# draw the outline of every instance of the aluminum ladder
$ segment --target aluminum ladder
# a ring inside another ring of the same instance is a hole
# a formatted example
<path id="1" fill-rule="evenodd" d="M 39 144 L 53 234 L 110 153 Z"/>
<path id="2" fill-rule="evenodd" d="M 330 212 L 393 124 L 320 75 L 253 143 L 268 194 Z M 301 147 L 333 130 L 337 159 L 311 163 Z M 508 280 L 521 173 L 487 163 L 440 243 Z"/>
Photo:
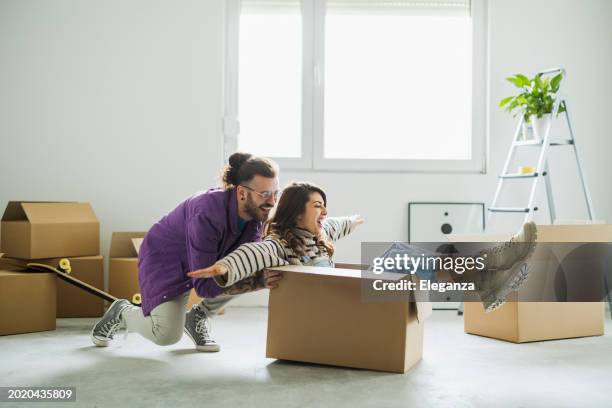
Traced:
<path id="1" fill-rule="evenodd" d="M 532 220 L 535 212 L 540 209 L 534 203 L 539 179 L 544 179 L 551 224 L 556 221 L 556 214 L 548 165 L 549 146 L 571 146 L 574 152 L 579 176 L 587 208 L 589 221 L 593 221 L 595 216 L 591 197 L 587 187 L 574 134 L 567 101 L 562 95 L 563 79 L 559 87 L 550 120 L 545 129 L 544 136 L 534 140 L 518 140 L 524 120 L 522 113 L 504 166 L 502 174 L 498 176 L 499 178 L 495 194 L 491 205 L 488 209 L 487 225 L 491 225 L 491 217 L 497 213 L 525 213 L 524 223 Z M 498 201 L 505 181 L 510 179 L 527 179 L 532 181 L 527 207 L 498 207 Z M 509 173 L 509 167 L 513 160 L 517 148 L 523 146 L 535 146 L 541 148 L 535 172 L 525 174 L 521 173 Z M 552 139 L 550 130 L 562 103 L 565 108 L 564 114 L 567 122 L 570 139 Z M 537 75 L 549 75 L 561 73 L 564 80 L 567 74 L 563 68 L 555 68 L 541 71 Z"/>

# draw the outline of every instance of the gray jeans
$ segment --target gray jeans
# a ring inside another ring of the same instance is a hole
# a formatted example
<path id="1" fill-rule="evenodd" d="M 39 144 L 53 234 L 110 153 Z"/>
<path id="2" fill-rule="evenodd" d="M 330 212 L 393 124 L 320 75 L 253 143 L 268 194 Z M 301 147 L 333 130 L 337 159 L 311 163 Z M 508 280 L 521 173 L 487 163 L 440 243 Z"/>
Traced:
<path id="1" fill-rule="evenodd" d="M 177 343 L 182 337 L 185 320 L 186 308 L 190 292 L 186 292 L 178 297 L 159 305 L 152 310 L 149 316 L 144 316 L 140 307 L 136 306 L 129 307 L 121 313 L 127 325 L 128 332 L 136 332 L 158 345 L 169 345 Z M 237 296 L 223 294 L 211 299 L 203 299 L 200 303 L 201 307 L 209 317 L 217 314 L 220 309 Z"/>

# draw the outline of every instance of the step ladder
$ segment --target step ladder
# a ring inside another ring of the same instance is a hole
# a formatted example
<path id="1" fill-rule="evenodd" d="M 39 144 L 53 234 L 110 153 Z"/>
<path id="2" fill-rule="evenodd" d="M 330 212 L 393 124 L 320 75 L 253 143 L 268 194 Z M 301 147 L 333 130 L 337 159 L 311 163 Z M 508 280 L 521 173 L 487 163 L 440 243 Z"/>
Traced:
<path id="1" fill-rule="evenodd" d="M 573 148 L 580 180 L 588 213 L 588 218 L 591 222 L 595 216 L 591 197 L 587 188 L 570 116 L 570 111 L 567 100 L 561 93 L 564 81 L 562 80 L 558 90 L 550 121 L 545 128 L 544 135 L 535 140 L 519 140 L 524 120 L 522 113 L 515 133 L 514 138 L 497 185 L 496 191 L 488 213 L 487 226 L 491 225 L 491 217 L 497 213 L 525 213 L 524 222 L 532 221 L 535 212 L 540 209 L 535 204 L 535 197 L 539 180 L 544 179 L 551 224 L 555 224 L 556 214 L 548 165 L 548 155 L 550 147 L 563 146 L 569 146 Z M 498 201 L 506 180 L 523 179 L 532 181 L 527 207 L 498 207 Z M 521 173 L 509 173 L 509 168 L 513 160 L 517 147 L 532 146 L 540 148 L 537 165 L 535 172 L 525 174 Z M 553 122 L 557 119 L 557 114 L 562 103 L 566 107 L 564 113 L 567 122 L 570 139 L 552 139 L 550 130 Z M 564 80 L 566 75 L 564 68 L 555 68 L 539 72 L 538 75 L 551 75 L 561 73 Z"/>

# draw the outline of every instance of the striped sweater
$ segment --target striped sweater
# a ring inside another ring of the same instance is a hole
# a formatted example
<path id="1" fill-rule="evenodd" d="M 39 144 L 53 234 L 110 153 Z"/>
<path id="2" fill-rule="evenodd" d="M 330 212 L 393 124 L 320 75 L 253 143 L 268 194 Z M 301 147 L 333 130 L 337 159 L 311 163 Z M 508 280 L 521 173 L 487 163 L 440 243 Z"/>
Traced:
<path id="1" fill-rule="evenodd" d="M 324 249 L 317 245 L 313 234 L 305 230 L 295 228 L 294 233 L 301 239 L 306 253 L 305 257 L 298 257 L 292 249 L 287 246 L 286 242 L 276 235 L 270 234 L 263 241 L 243 244 L 227 256 L 215 262 L 224 266 L 228 272 L 223 275 L 215 277 L 216 282 L 223 287 L 231 286 L 237 282 L 253 275 L 266 268 L 290 265 L 312 265 L 317 263 L 321 260 L 331 262 L 330 257 Z M 334 242 L 353 232 L 357 224 L 357 215 L 348 217 L 330 217 L 323 220 L 322 231 L 325 240 Z"/>

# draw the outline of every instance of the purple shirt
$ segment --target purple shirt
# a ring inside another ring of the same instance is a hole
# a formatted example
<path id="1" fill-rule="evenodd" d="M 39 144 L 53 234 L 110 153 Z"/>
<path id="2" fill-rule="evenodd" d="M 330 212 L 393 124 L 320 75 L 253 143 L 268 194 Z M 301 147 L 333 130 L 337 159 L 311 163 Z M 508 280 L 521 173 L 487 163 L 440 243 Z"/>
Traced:
<path id="1" fill-rule="evenodd" d="M 210 298 L 218 296 L 224 290 L 211 278 L 189 278 L 185 273 L 210 266 L 231 252 L 242 243 L 260 241 L 261 237 L 262 224 L 254 220 L 248 222 L 242 232 L 238 227 L 238 206 L 235 190 L 212 189 L 205 192 L 196 193 L 181 203 L 173 210 L 152 226 L 146 235 L 141 246 L 138 259 L 139 281 L 142 298 L 142 311 L 145 316 L 150 314 L 151 310 L 162 303 L 177 297 L 194 287 L 199 297 Z"/>

